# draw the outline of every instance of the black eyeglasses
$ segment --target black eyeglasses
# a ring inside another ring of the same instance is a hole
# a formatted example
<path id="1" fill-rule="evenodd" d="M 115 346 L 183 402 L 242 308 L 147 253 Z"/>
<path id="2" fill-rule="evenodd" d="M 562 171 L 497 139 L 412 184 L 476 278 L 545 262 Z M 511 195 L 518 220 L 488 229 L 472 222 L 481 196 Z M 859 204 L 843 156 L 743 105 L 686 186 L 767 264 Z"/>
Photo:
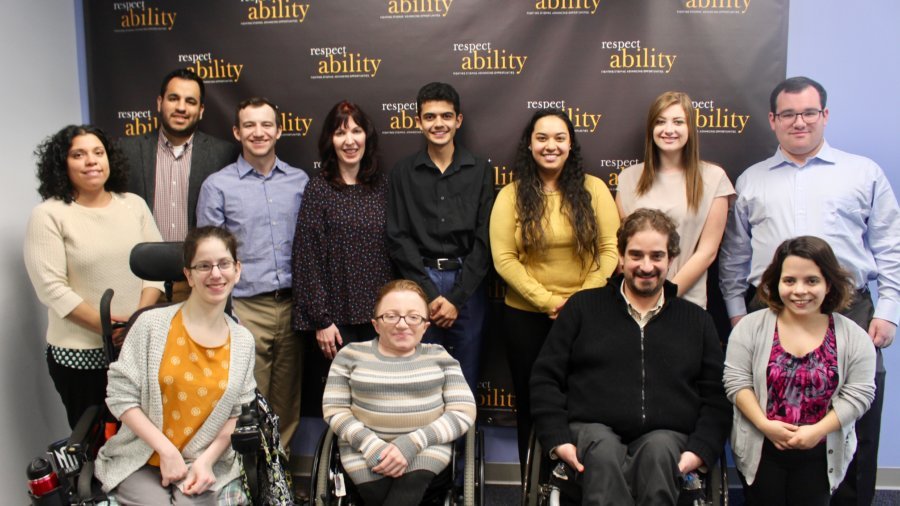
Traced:
<path id="1" fill-rule="evenodd" d="M 195 270 L 204 273 L 210 273 L 213 268 L 217 267 L 222 272 L 230 272 L 235 266 L 236 262 L 232 260 L 221 260 L 217 263 L 201 262 L 194 265 L 190 267 L 191 270 Z"/>
<path id="2" fill-rule="evenodd" d="M 394 313 L 386 313 L 375 317 L 376 319 L 380 319 L 385 323 L 392 325 L 397 325 L 402 318 L 409 327 L 417 327 L 425 322 L 427 318 L 415 313 L 410 313 L 406 315 L 401 315 Z"/>
<path id="3" fill-rule="evenodd" d="M 798 116 L 802 117 L 803 121 L 808 124 L 817 121 L 819 116 L 825 111 L 821 109 L 819 110 L 808 110 L 800 112 L 788 111 L 774 114 L 774 116 L 780 120 L 784 124 L 793 124 Z"/>

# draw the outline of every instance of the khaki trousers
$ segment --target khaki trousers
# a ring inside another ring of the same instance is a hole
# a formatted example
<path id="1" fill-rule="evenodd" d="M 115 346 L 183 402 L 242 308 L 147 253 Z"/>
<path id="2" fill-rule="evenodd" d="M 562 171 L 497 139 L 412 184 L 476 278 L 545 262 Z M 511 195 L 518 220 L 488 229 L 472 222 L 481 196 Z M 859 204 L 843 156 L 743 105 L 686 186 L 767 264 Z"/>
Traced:
<path id="1" fill-rule="evenodd" d="M 299 335 L 291 329 L 291 314 L 292 304 L 290 298 L 277 301 L 271 293 L 249 297 L 233 299 L 233 309 L 240 321 L 254 336 L 256 344 L 255 378 L 260 392 L 266 397 L 279 419 L 281 440 L 286 452 L 290 453 L 290 442 L 299 424 L 301 399 L 301 384 L 303 360 L 303 348 Z"/>

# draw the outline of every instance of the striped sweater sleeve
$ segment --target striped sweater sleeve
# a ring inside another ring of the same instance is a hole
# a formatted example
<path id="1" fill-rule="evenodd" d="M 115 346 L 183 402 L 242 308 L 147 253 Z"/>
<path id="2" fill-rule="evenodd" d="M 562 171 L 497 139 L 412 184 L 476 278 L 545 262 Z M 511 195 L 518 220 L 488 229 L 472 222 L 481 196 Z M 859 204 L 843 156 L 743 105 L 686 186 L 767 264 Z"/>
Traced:
<path id="1" fill-rule="evenodd" d="M 353 414 L 351 407 L 350 375 L 355 362 L 354 354 L 351 348 L 346 348 L 341 350 L 335 358 L 329 371 L 323 396 L 323 417 L 337 436 L 348 443 L 355 450 L 363 454 L 369 468 L 374 467 L 377 463 L 377 458 L 381 451 L 388 443 L 382 439 Z"/>
<path id="2" fill-rule="evenodd" d="M 442 348 L 439 354 L 434 361 L 439 364 L 444 373 L 444 379 L 442 393 L 444 404 L 444 413 L 437 419 L 425 426 L 413 432 L 396 438 L 392 442 L 401 452 L 409 463 L 422 450 L 431 445 L 449 443 L 456 440 L 466 432 L 474 423 L 476 415 L 476 406 L 474 397 L 462 373 L 459 363 Z"/>

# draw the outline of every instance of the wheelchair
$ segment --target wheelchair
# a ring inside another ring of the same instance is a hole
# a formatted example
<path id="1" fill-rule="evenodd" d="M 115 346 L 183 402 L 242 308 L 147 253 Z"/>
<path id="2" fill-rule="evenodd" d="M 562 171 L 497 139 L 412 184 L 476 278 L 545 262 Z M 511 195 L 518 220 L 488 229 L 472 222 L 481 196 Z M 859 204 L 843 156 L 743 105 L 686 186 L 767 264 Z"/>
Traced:
<path id="1" fill-rule="evenodd" d="M 522 506 L 558 506 L 568 504 L 580 504 L 581 494 L 580 482 L 575 471 L 561 461 L 553 462 L 542 448 L 534 432 L 531 433 L 526 463 L 525 475 L 522 485 Z M 725 506 L 729 505 L 728 492 L 727 469 L 724 453 L 715 466 L 704 473 L 691 473 L 685 480 L 677 506 Z"/>
<path id="2" fill-rule="evenodd" d="M 455 444 L 452 460 L 448 466 L 434 478 L 423 499 L 422 505 L 467 506 L 484 506 L 484 434 L 473 425 L 464 436 L 464 458 L 462 490 L 458 489 L 456 477 L 459 445 Z M 310 497 L 312 506 L 359 506 L 363 504 L 357 493 L 354 485 L 341 464 L 337 440 L 333 431 L 328 427 L 320 438 L 313 459 L 310 478 Z"/>
<path id="3" fill-rule="evenodd" d="M 102 444 L 115 433 L 118 423 L 108 412 L 105 406 L 97 405 L 89 408 L 81 417 L 69 437 L 50 444 L 42 463 L 35 459 L 29 469 L 29 473 L 34 466 L 48 464 L 56 477 L 56 486 L 39 497 L 29 493 L 33 505 L 49 506 L 78 505 L 115 505 L 115 501 L 102 492 L 100 483 L 93 478 L 94 460 Z M 277 420 L 273 420 L 265 400 L 257 393 L 257 399 L 244 405 L 232 438 L 232 446 L 241 461 L 246 486 L 241 488 L 247 493 L 252 504 L 263 504 L 262 494 L 272 483 L 270 468 L 276 460 L 283 470 L 287 470 L 287 460 L 282 450 L 273 455 L 264 443 L 278 437 Z M 134 247 L 130 256 L 130 266 L 133 273 L 141 279 L 164 282 L 166 302 L 142 309 L 134 314 L 127 324 L 113 323 L 110 317 L 110 308 L 114 293 L 111 289 L 104 292 L 100 302 L 103 344 L 107 365 L 117 360 L 119 349 L 113 341 L 113 331 L 123 327 L 127 330 L 141 312 L 154 307 L 160 307 L 171 303 L 174 283 L 185 279 L 182 269 L 182 243 L 178 242 L 140 243 Z M 288 473 L 286 485 L 290 486 L 290 477 Z M 239 494 L 238 490 L 230 490 L 235 494 Z M 237 489 L 236 483 L 229 486 Z"/>

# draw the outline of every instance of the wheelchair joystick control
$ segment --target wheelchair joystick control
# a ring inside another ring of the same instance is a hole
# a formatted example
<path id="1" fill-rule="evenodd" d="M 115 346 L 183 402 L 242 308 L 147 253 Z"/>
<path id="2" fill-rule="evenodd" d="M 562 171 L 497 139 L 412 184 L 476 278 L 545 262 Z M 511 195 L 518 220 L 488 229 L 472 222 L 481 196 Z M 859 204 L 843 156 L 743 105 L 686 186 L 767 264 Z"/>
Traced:
<path id="1" fill-rule="evenodd" d="M 58 476 L 47 459 L 41 458 L 35 458 L 28 466 L 26 471 L 28 482 L 29 494 L 32 500 L 32 505 L 64 505 L 65 496 L 60 486 Z"/>

